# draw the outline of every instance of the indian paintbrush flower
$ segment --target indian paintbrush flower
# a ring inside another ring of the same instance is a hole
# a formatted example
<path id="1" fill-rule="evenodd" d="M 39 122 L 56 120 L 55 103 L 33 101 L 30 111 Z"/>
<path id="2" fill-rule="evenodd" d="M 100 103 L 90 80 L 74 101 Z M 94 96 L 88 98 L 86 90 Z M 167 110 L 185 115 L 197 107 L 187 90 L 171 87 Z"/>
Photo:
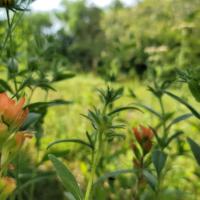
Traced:
<path id="1" fill-rule="evenodd" d="M 137 141 L 140 145 L 144 152 L 144 153 L 148 153 L 151 149 L 152 145 L 152 139 L 154 134 L 153 133 L 152 129 L 148 127 L 145 127 L 141 125 L 139 127 L 135 128 L 133 128 L 133 132 Z"/>
<path id="2" fill-rule="evenodd" d="M 25 102 L 25 98 L 24 97 L 19 100 L 19 102 L 17 102 L 14 100 L 8 97 L 6 93 L 0 93 L 0 111 L 1 121 L 8 126 L 9 130 L 16 130 L 20 128 L 26 119 L 29 113 L 28 108 L 24 109 L 23 108 Z"/>
<path id="3" fill-rule="evenodd" d="M 25 97 L 21 98 L 18 102 L 8 97 L 6 93 L 0 93 L 0 171 L 1 175 L 7 171 L 8 168 L 9 170 L 10 163 L 20 150 L 26 138 L 28 138 L 33 137 L 26 131 L 20 131 L 20 128 L 23 124 L 27 117 L 29 112 L 28 108 L 24 109 L 23 107 L 25 103 Z"/>

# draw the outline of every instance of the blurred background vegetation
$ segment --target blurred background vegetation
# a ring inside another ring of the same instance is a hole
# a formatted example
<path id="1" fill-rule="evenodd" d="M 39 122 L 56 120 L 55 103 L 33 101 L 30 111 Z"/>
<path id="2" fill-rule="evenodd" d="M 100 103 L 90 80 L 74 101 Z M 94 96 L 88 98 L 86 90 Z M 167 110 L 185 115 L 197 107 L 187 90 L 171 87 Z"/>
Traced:
<path id="1" fill-rule="evenodd" d="M 34 176 L 36 166 L 39 173 L 46 173 L 52 170 L 50 163 L 44 162 L 40 165 L 36 162 L 42 159 L 46 161 L 47 145 L 56 139 L 63 138 L 84 138 L 85 129 L 89 129 L 89 124 L 80 114 L 86 113 L 91 106 L 98 104 L 98 99 L 94 89 L 104 87 L 108 83 L 112 83 L 113 87 L 125 87 L 125 97 L 120 103 L 124 104 L 136 102 L 141 102 L 159 109 L 156 99 L 147 91 L 147 86 L 152 84 L 156 80 L 163 81 L 167 80 L 175 81 L 176 71 L 181 69 L 198 68 L 200 61 L 200 0 L 142 0 L 128 6 L 118 0 L 114 0 L 107 8 L 101 8 L 91 4 L 84 0 L 80 1 L 64 0 L 59 9 L 49 12 L 25 12 L 22 17 L 17 13 L 18 23 L 13 34 L 12 54 L 15 58 L 16 66 L 21 69 L 21 79 L 28 75 L 25 71 L 27 70 L 34 75 L 35 80 L 40 80 L 40 87 L 32 96 L 32 102 L 56 99 L 71 99 L 73 104 L 49 109 L 44 121 L 43 134 L 38 156 L 33 148 L 28 147 L 18 161 L 23 167 L 19 169 L 24 173 L 25 183 L 27 179 L 26 174 L 31 171 Z M 167 188 L 162 199 L 198 200 L 200 195 L 199 173 L 194 174 L 195 163 L 191 164 L 191 156 L 183 159 L 182 155 L 189 149 L 184 140 L 184 136 L 171 146 L 172 150 L 180 155 L 177 159 L 169 161 L 167 169 L 167 176 L 163 184 Z M 120 168 L 132 168 L 132 153 L 130 149 L 131 127 L 142 123 L 153 126 L 157 121 L 150 113 L 135 113 L 129 112 L 121 116 L 127 120 L 129 129 L 125 129 L 126 142 L 122 144 L 122 151 L 116 141 L 116 149 L 108 150 L 109 154 L 115 150 L 116 154 L 108 159 L 105 171 L 111 171 Z M 88 176 L 88 161 L 85 155 L 89 152 L 76 144 L 61 144 L 51 151 L 65 158 L 70 168 L 78 175 L 77 179 L 84 189 Z M 65 199 L 62 186 L 58 184 L 54 176 L 47 174 L 50 181 L 46 178 L 37 182 L 34 190 L 30 183 L 27 191 L 23 191 L 19 200 L 26 199 L 31 190 L 34 194 L 34 199 L 41 200 L 60 200 Z M 112 183 L 112 180 L 99 190 L 99 199 L 123 199 L 126 193 L 126 199 L 132 199 L 129 195 L 133 177 L 129 175 L 120 176 L 118 183 Z M 190 136 L 199 131 L 199 123 L 193 119 L 188 123 L 177 125 L 174 129 L 182 129 Z M 0 78 L 7 76 L 4 66 L 9 66 L 9 59 L 10 51 L 1 52 L 0 65 Z M 168 109 L 176 114 L 185 112 L 185 108 L 166 97 L 165 102 Z M 176 83 L 173 90 L 196 105 L 187 88 Z M 2 14 L 0 22 L 0 39 L 2 44 L 5 33 L 6 21 Z M 56 91 L 51 90 L 50 86 L 41 80 L 45 80 L 51 82 Z M 144 194 L 143 199 L 148 199 L 150 194 Z M 110 191 L 111 195 L 106 197 L 106 191 Z M 116 185 L 115 190 L 112 184 Z M 13 68 L 9 69 L 12 73 Z M 73 78 L 68 80 L 65 78 Z"/>
<path id="2" fill-rule="evenodd" d="M 59 10 L 48 12 L 28 12 L 20 22 L 15 32 L 15 47 L 21 53 L 16 55 L 17 60 L 27 62 L 27 57 L 30 67 L 41 66 L 44 71 L 60 70 L 60 68 L 69 69 L 77 72 L 94 72 L 109 80 L 119 79 L 121 75 L 130 76 L 136 74 L 142 75 L 147 71 L 154 71 L 163 76 L 167 73 L 173 72 L 175 68 L 194 67 L 198 66 L 199 60 L 199 38 L 200 30 L 199 23 L 200 13 L 199 15 L 200 4 L 198 0 L 193 0 L 189 1 L 185 0 L 165 0 L 161 1 L 149 0 L 140 1 L 132 6 L 126 6 L 118 0 L 115 0 L 111 5 L 103 9 L 87 3 L 87 1 L 63 1 Z M 0 34 L 2 38 L 5 31 L 3 24 L 7 22 L 1 20 L 1 25 Z M 45 59 L 40 60 L 38 59 L 33 59 L 41 56 Z"/>

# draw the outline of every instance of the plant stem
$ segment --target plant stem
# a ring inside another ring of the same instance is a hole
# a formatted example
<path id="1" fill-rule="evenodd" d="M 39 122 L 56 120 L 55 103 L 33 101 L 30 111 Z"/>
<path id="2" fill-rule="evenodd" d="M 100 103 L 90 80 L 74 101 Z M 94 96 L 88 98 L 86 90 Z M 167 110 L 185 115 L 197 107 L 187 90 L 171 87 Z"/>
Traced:
<path id="1" fill-rule="evenodd" d="M 6 9 L 7 20 L 8 24 L 8 28 L 9 34 L 8 34 L 10 42 L 9 51 L 9 53 L 12 60 L 13 58 L 13 47 L 12 32 L 12 23 L 10 18 L 10 14 L 8 9 Z M 16 76 L 14 76 L 13 79 L 15 90 L 17 95 L 17 93 L 18 89 L 17 84 Z M 18 95 L 15 96 L 17 96 L 18 99 Z"/>
<path id="2" fill-rule="evenodd" d="M 162 99 L 162 97 L 160 97 L 159 100 L 160 105 L 162 114 L 163 129 L 164 136 L 164 140 L 165 139 L 167 135 L 167 131 L 165 119 L 165 112 L 164 105 Z"/>
<path id="3" fill-rule="evenodd" d="M 91 195 L 92 191 L 92 187 L 93 183 L 96 170 L 100 157 L 100 150 L 102 138 L 102 134 L 103 133 L 99 132 L 96 143 L 96 147 L 93 152 L 92 155 L 92 161 L 91 172 L 89 180 L 87 187 L 85 196 L 84 200 L 90 200 Z"/>
<path id="4" fill-rule="evenodd" d="M 92 168 L 89 181 L 87 187 L 86 191 L 85 200 L 89 200 L 90 199 L 91 189 L 92 191 L 93 180 L 95 175 L 96 167 L 95 159 L 93 157 Z"/>

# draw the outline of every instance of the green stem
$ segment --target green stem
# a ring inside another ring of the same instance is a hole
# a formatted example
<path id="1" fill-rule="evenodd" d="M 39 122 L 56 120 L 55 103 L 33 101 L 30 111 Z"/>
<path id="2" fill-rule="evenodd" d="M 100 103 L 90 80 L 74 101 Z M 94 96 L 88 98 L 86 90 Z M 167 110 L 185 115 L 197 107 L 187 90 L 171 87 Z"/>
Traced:
<path id="1" fill-rule="evenodd" d="M 161 185 L 161 180 L 160 175 L 157 180 L 158 180 L 158 182 L 155 193 L 155 199 L 158 200 L 159 200 L 160 191 Z"/>
<path id="2" fill-rule="evenodd" d="M 12 32 L 12 23 L 10 18 L 10 14 L 8 9 L 6 9 L 7 20 L 8 24 L 8 28 L 9 34 L 8 33 L 10 42 L 9 50 L 10 56 L 13 60 L 13 47 Z M 18 90 L 16 77 L 14 76 L 13 78 L 15 90 L 16 92 L 16 94 Z M 17 97 L 18 99 L 18 96 Z"/>
<path id="3" fill-rule="evenodd" d="M 163 139 L 166 139 L 167 135 L 167 131 L 165 119 L 165 112 L 164 105 L 162 100 L 162 96 L 161 98 L 160 96 L 159 101 L 161 109 L 162 117 L 163 127 L 163 131 L 164 135 Z"/>
<path id="4" fill-rule="evenodd" d="M 89 200 L 90 198 L 90 196 L 92 189 L 93 182 L 95 174 L 96 168 L 96 164 L 93 160 L 92 167 L 92 168 L 89 180 L 87 187 L 85 196 L 85 200 Z"/>
<path id="5" fill-rule="evenodd" d="M 91 195 L 92 191 L 92 187 L 95 175 L 96 170 L 100 157 L 100 150 L 102 138 L 102 134 L 103 133 L 99 132 L 98 137 L 96 143 L 97 143 L 96 146 L 95 150 L 93 151 L 92 158 L 92 163 L 91 172 L 89 180 L 87 187 L 85 196 L 84 200 L 90 200 Z"/>
<path id="6" fill-rule="evenodd" d="M 36 164 L 32 172 L 32 179 L 36 177 L 37 173 L 37 165 L 39 162 L 39 149 L 37 149 L 36 158 Z M 32 200 L 34 199 L 35 185 L 35 183 L 32 183 L 30 189 L 30 194 L 29 199 Z"/>

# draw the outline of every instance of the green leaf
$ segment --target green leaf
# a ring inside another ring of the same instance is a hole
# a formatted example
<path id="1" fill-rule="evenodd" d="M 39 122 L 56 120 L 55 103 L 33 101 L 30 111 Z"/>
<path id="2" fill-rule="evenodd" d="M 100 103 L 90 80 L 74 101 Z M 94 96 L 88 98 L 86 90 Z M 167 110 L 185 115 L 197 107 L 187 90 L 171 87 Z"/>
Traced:
<path id="1" fill-rule="evenodd" d="M 23 131 L 24 130 L 28 129 L 31 125 L 33 125 L 39 121 L 41 116 L 41 114 L 32 112 L 31 111 L 28 115 L 28 116 L 22 127 Z"/>
<path id="2" fill-rule="evenodd" d="M 76 200 L 73 195 L 69 192 L 64 192 L 64 196 L 67 197 L 67 200 Z"/>
<path id="3" fill-rule="evenodd" d="M 163 146 L 163 141 L 162 140 L 157 133 L 157 132 L 154 128 L 150 126 L 150 127 L 152 130 L 159 145 L 162 146 Z"/>
<path id="4" fill-rule="evenodd" d="M 145 171 L 144 169 L 143 174 L 149 185 L 155 192 L 156 190 L 156 188 L 158 183 L 156 177 L 146 170 Z"/>
<path id="5" fill-rule="evenodd" d="M 38 166 L 42 164 L 44 162 L 48 160 L 49 160 L 48 155 L 51 154 L 52 154 L 58 158 L 60 158 L 65 157 L 68 153 L 69 155 L 70 150 L 69 149 L 67 150 L 55 150 L 48 152 L 45 153 L 41 160 L 38 164 Z"/>
<path id="6" fill-rule="evenodd" d="M 193 154 L 198 164 L 199 166 L 200 164 L 200 145 L 193 141 L 191 138 L 187 138 L 187 140 L 189 144 Z"/>
<path id="7" fill-rule="evenodd" d="M 94 143 L 91 136 L 88 131 L 86 131 L 86 135 L 89 142 L 91 146 L 94 146 Z"/>
<path id="8" fill-rule="evenodd" d="M 169 113 L 165 113 L 165 114 L 162 119 L 163 120 L 158 120 L 160 121 L 156 126 L 156 130 L 160 128 L 162 125 L 163 127 L 163 124 L 167 123 L 167 121 L 171 119 L 174 114 L 174 112 L 167 112 Z"/>
<path id="9" fill-rule="evenodd" d="M 162 115 L 150 107 L 142 104 L 137 103 L 134 105 L 136 105 L 140 107 L 145 109 L 160 119 L 162 119 Z"/>
<path id="10" fill-rule="evenodd" d="M 131 97 L 135 99 L 137 97 L 134 91 L 130 88 L 129 89 L 129 93 Z"/>
<path id="11" fill-rule="evenodd" d="M 76 200 L 83 200 L 83 195 L 74 176 L 73 175 L 67 167 L 53 155 L 49 155 L 49 158 L 52 162 L 56 170 L 58 176 L 61 180 L 65 188 L 73 195 Z"/>
<path id="12" fill-rule="evenodd" d="M 183 134 L 185 132 L 181 131 L 178 131 L 176 132 L 171 136 L 167 139 L 166 146 L 167 146 L 175 139 L 179 136 Z"/>
<path id="13" fill-rule="evenodd" d="M 32 85 L 34 85 L 41 88 L 41 89 L 45 90 L 49 90 L 56 91 L 56 89 L 51 86 L 50 83 L 42 81 L 36 81 L 35 84 Z"/>
<path id="14" fill-rule="evenodd" d="M 189 113 L 179 116 L 172 121 L 168 126 L 167 129 L 168 129 L 172 128 L 170 127 L 176 124 L 189 118 L 193 116 L 193 114 Z"/>
<path id="15" fill-rule="evenodd" d="M 166 154 L 163 152 L 159 150 L 157 150 L 153 152 L 152 157 L 152 161 L 154 165 L 158 176 L 160 176 L 160 174 L 165 165 L 167 158 L 167 154 Z"/>
<path id="16" fill-rule="evenodd" d="M 191 80 L 189 81 L 188 82 L 188 86 L 193 96 L 196 100 L 196 101 L 200 102 L 200 88 L 199 79 L 198 81 L 196 80 Z"/>
<path id="17" fill-rule="evenodd" d="M 199 119 L 200 119 L 200 115 L 197 110 L 192 107 L 191 105 L 181 98 L 177 96 L 170 92 L 166 91 L 164 92 L 169 96 L 173 98 L 177 101 L 179 102 L 188 108 L 193 114 L 193 115 Z"/>
<path id="18" fill-rule="evenodd" d="M 53 106 L 64 105 L 72 103 L 71 101 L 61 100 L 63 99 L 59 99 L 55 100 L 47 102 L 39 102 L 26 105 L 25 108 L 28 107 L 30 110 L 35 108 L 39 109 Z"/>
<path id="19" fill-rule="evenodd" d="M 67 143 L 71 142 L 74 143 L 78 143 L 86 146 L 92 149 L 93 149 L 93 146 L 90 146 L 92 145 L 80 139 L 60 139 L 62 140 L 58 140 L 53 142 L 48 145 L 47 149 L 48 149 L 53 146 L 57 144 L 63 143 Z"/>
<path id="20" fill-rule="evenodd" d="M 13 92 L 12 89 L 7 82 L 1 79 L 0 80 L 0 86 L 2 91 L 0 92 L 8 91 L 12 93 Z"/>
<path id="21" fill-rule="evenodd" d="M 67 73 L 65 74 L 55 74 L 55 76 L 53 78 L 52 82 L 56 82 L 71 78 L 72 78 L 76 75 L 72 73 Z"/>
<path id="22" fill-rule="evenodd" d="M 131 106 L 127 106 L 125 107 L 121 107 L 114 110 L 107 114 L 110 116 L 114 114 L 116 114 L 125 110 L 137 110 L 142 112 L 139 108 Z"/>

